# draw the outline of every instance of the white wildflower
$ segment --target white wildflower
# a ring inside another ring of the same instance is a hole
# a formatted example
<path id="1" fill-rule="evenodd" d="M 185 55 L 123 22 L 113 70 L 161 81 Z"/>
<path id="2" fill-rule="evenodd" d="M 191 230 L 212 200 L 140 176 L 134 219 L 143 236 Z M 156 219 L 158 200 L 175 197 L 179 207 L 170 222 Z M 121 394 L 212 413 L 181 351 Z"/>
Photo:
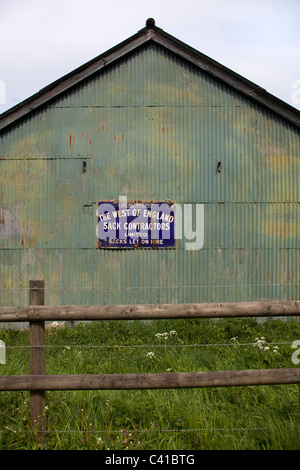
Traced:
<path id="1" fill-rule="evenodd" d="M 169 335 L 169 333 L 167 332 L 163 332 L 165 333 L 159 333 L 155 334 L 155 337 L 167 339 Z"/>
<path id="2" fill-rule="evenodd" d="M 256 346 L 260 349 L 263 349 L 265 344 L 266 344 L 265 338 L 263 337 L 262 336 L 259 340 L 259 338 L 255 338 L 256 343 L 252 346 Z"/>
<path id="3" fill-rule="evenodd" d="M 146 356 L 150 358 L 153 358 L 155 355 L 155 353 L 153 352 L 148 352 Z"/>

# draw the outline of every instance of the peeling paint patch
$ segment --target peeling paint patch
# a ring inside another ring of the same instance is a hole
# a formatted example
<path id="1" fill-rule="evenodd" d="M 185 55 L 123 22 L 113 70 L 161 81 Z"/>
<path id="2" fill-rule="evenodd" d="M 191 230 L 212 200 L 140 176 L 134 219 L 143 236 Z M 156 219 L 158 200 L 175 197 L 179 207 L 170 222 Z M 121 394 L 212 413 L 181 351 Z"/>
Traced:
<path id="1" fill-rule="evenodd" d="M 16 215 L 11 209 L 6 206 L 0 205 L 0 239 L 9 239 L 14 237 L 18 237 L 20 233 L 20 227 Z"/>

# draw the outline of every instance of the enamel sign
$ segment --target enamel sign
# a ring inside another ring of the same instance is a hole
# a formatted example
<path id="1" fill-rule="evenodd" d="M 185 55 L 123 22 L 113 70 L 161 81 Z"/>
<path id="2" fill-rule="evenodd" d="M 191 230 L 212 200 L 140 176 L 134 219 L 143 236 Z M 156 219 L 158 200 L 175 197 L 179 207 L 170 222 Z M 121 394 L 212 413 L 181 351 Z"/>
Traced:
<path id="1" fill-rule="evenodd" d="M 97 209 L 97 230 L 98 248 L 141 248 L 174 248 L 176 244 L 175 241 L 175 208 L 173 202 L 130 202 L 119 200 L 117 201 L 99 201 Z"/>

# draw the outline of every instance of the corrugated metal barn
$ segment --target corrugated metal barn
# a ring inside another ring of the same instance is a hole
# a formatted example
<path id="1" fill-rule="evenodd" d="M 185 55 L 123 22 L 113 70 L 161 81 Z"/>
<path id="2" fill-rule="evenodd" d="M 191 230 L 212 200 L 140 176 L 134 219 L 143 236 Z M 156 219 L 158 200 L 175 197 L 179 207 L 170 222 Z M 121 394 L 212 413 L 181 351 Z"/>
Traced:
<path id="1" fill-rule="evenodd" d="M 1 305 L 28 305 L 28 280 L 45 280 L 45 303 L 49 305 L 76 304 L 80 305 L 113 304 L 210 302 L 300 299 L 300 250 L 299 235 L 300 213 L 300 151 L 299 136 L 300 112 L 254 84 L 163 31 L 149 18 L 144 28 L 125 41 L 45 88 L 0 116 L 0 157 L 1 179 L 0 206 L 0 273 Z M 130 202 L 170 201 L 183 208 L 191 204 L 196 224 L 195 206 L 201 205 L 205 213 L 201 220 L 204 241 L 199 249 L 186 249 L 186 237 L 179 238 L 172 247 L 102 247 L 96 234 L 98 201 L 117 201 L 122 195 Z"/>

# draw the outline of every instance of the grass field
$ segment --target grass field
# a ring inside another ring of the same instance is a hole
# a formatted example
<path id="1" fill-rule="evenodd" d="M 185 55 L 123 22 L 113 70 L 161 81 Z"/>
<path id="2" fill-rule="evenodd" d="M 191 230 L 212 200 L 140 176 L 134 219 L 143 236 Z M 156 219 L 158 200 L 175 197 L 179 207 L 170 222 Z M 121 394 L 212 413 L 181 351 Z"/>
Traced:
<path id="1" fill-rule="evenodd" d="M 299 385 L 273 385 L 263 386 L 168 390 L 104 391 L 56 391 L 46 392 L 47 431 L 44 448 L 71 450 L 81 449 L 178 450 L 300 450 Z M 46 340 L 46 374 L 90 374 L 166 372 L 190 372 L 212 370 L 231 370 L 299 367 L 292 362 L 292 342 L 300 339 L 300 322 L 293 321 L 269 320 L 261 324 L 254 319 L 235 319 L 201 320 L 106 321 L 83 324 L 64 329 L 53 327 Z M 38 447 L 37 438 L 30 425 L 30 392 L 0 392 L 0 449 L 34 449 Z M 6 364 L 0 364 L 0 374 L 29 374 L 29 332 L 25 331 L 1 329 L 0 338 L 6 344 Z"/>

